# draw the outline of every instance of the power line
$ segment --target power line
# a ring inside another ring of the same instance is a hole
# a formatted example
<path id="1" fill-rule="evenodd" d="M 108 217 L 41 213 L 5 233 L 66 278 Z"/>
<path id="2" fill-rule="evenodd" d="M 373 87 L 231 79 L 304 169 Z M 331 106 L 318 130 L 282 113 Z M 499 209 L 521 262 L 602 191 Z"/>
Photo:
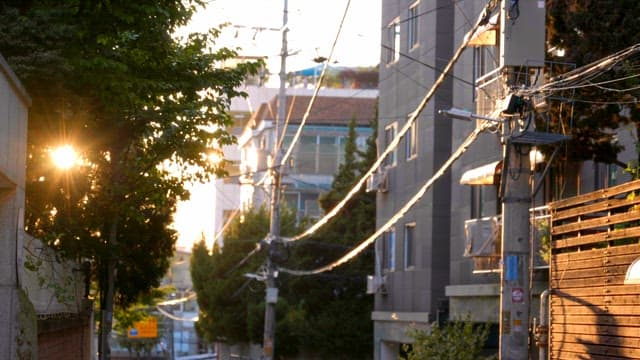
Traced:
<path id="1" fill-rule="evenodd" d="M 240 211 L 240 208 L 234 210 L 225 223 L 221 228 L 214 236 L 213 240 L 212 241 L 212 248 L 217 240 L 224 232 L 227 228 L 232 222 L 235 217 L 237 216 Z"/>
<path id="2" fill-rule="evenodd" d="M 584 84 L 611 69 L 617 64 L 633 55 L 640 53 L 640 44 L 635 44 L 618 52 L 592 63 L 586 65 L 561 75 L 555 78 L 541 86 L 532 89 L 520 90 L 519 93 L 523 94 L 534 95 L 539 93 L 564 90 L 577 88 L 580 85 Z"/>
<path id="3" fill-rule="evenodd" d="M 438 180 L 458 158 L 464 154 L 469 147 L 477 138 L 480 133 L 495 125 L 488 121 L 484 121 L 465 139 L 459 147 L 439 169 L 423 186 L 416 194 L 381 227 L 347 254 L 332 263 L 313 270 L 294 270 L 280 267 L 279 271 L 298 276 L 312 275 L 328 271 L 349 261 L 363 251 L 381 235 L 403 217 L 408 210 L 412 208 L 414 204 L 418 202 L 430 188 L 436 180 Z"/>
<path id="4" fill-rule="evenodd" d="M 331 60 L 343 26 L 350 6 L 350 0 L 349 0 L 347 4 L 336 35 L 327 59 L 324 63 L 322 70 L 312 96 L 296 133 L 293 138 L 292 141 L 280 162 L 280 166 L 285 166 L 289 157 L 291 154 L 295 145 L 300 137 L 304 126 L 309 116 L 312 107 L 319 92 L 322 83 L 326 74 L 326 71 Z M 284 104 L 279 104 L 279 106 L 284 106 Z"/>
<path id="5" fill-rule="evenodd" d="M 464 38 L 464 40 L 425 96 L 406 122 L 397 135 L 379 156 L 371 167 L 361 177 L 358 181 L 341 201 L 327 214 L 312 226 L 302 233 L 291 238 L 285 239 L 291 242 L 299 240 L 313 233 L 335 216 L 360 189 L 367 179 L 381 164 L 389 153 L 397 148 L 400 141 L 413 124 L 419 115 L 433 96 L 435 92 L 444 81 L 447 75 L 459 58 L 471 39 L 470 35 L 474 33 L 481 24 L 487 21 L 489 14 L 496 5 L 491 1 L 489 1 L 475 24 L 470 30 Z"/>
<path id="6" fill-rule="evenodd" d="M 369 170 L 362 175 L 358 181 L 347 194 L 336 206 L 313 225 L 305 231 L 291 238 L 282 238 L 289 242 L 297 241 L 312 234 L 334 217 L 360 189 L 369 176 L 378 168 L 389 153 L 397 148 L 400 141 L 425 107 L 437 89 L 445 79 L 448 73 L 452 70 L 453 66 L 469 43 L 471 36 L 478 28 L 482 24 L 487 21 L 491 12 L 496 6 L 493 0 L 489 0 L 476 22 L 468 32 L 464 38 L 463 42 L 459 47 L 456 52 L 442 71 L 415 111 L 411 115 L 403 127 L 398 134 L 378 157 Z M 259 244 L 258 247 L 249 253 L 234 269 L 242 265 L 251 256 L 259 250 Z M 326 67 L 326 63 L 323 69 L 323 74 Z"/>
<path id="7" fill-rule="evenodd" d="M 437 68 L 437 67 L 426 63 L 405 53 L 400 52 L 400 56 L 408 59 L 416 63 L 433 70 L 438 73 L 442 73 L 442 70 Z M 465 84 L 472 86 L 476 86 L 472 82 L 461 78 L 452 74 L 448 74 L 448 76 Z M 394 50 L 390 47 L 382 44 L 382 48 L 390 50 Z M 426 88 L 426 86 L 419 84 L 420 87 Z M 398 70 L 401 74 L 406 75 Z M 418 82 L 415 79 L 413 80 Z"/>
<path id="8" fill-rule="evenodd" d="M 195 317 L 187 318 L 183 317 L 179 317 L 168 312 L 160 307 L 161 306 L 156 306 L 156 308 L 161 314 L 170 319 L 175 321 L 190 322 L 194 322 L 198 321 L 199 317 L 196 315 Z"/>

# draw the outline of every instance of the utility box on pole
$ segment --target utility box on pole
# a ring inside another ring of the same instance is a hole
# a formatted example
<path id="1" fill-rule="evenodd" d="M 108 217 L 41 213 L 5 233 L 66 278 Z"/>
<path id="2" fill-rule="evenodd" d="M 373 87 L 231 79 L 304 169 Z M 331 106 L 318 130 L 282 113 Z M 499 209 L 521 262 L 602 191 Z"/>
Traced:
<path id="1" fill-rule="evenodd" d="M 500 28 L 500 68 L 525 66 L 534 67 L 539 67 L 543 66 L 545 57 L 545 0 L 502 0 L 501 5 Z"/>

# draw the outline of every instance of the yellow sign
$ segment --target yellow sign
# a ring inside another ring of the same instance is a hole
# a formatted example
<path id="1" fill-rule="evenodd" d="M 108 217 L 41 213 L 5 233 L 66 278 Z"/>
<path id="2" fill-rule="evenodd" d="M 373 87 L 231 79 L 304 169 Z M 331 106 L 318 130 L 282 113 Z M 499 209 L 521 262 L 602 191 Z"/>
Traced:
<path id="1" fill-rule="evenodd" d="M 129 327 L 127 331 L 127 338 L 155 338 L 158 336 L 157 325 L 157 319 L 154 317 L 149 317 L 145 319 L 134 323 L 133 327 Z"/>

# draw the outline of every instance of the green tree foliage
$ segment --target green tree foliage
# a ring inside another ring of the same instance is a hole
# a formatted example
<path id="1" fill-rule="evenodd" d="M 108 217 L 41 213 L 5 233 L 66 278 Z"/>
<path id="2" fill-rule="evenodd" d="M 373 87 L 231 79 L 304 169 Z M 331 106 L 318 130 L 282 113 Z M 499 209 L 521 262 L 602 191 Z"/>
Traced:
<path id="1" fill-rule="evenodd" d="M 625 78 L 626 80 L 608 83 L 605 85 L 571 89 L 552 94 L 551 103 L 551 124 L 557 131 L 566 131 L 572 127 L 573 138 L 567 147 L 566 157 L 570 160 L 594 160 L 599 162 L 614 163 L 624 166 L 616 157 L 622 147 L 615 142 L 611 131 L 605 129 L 615 129 L 621 124 L 637 119 L 640 114 L 637 100 L 640 96 L 639 90 L 618 91 L 639 86 L 637 77 L 626 78 L 634 74 L 638 64 L 636 56 L 591 81 L 593 83 Z M 596 61 L 623 49 L 640 42 L 640 3 L 632 0 L 613 1 L 609 2 L 566 0 L 551 0 L 546 2 L 548 13 L 547 38 L 549 47 L 564 50 L 564 57 L 555 57 L 551 54 L 549 60 L 557 62 L 547 68 L 548 73 L 555 75 Z"/>
<path id="2" fill-rule="evenodd" d="M 304 325 L 301 329 L 302 348 L 325 357 L 348 359 L 363 359 L 372 357 L 372 326 L 370 315 L 373 308 L 373 298 L 366 294 L 366 276 L 371 273 L 374 266 L 373 250 L 367 250 L 351 261 L 327 273 L 303 277 L 287 277 L 283 291 L 299 305 L 295 309 L 304 313 Z M 305 269 L 316 268 L 336 260 L 353 247 L 368 237 L 375 229 L 375 193 L 366 193 L 363 188 L 353 199 L 349 201 L 337 217 L 309 239 L 292 245 L 292 254 L 289 267 Z M 356 146 L 355 119 L 349 124 L 349 131 L 345 146 L 345 157 L 333 182 L 332 189 L 321 197 L 320 202 L 324 211 L 328 211 L 344 198 L 363 172 L 369 169 L 376 157 L 376 130 L 371 133 L 365 152 L 359 152 Z M 377 128 L 375 119 L 372 124 L 372 130 Z"/>
<path id="3" fill-rule="evenodd" d="M 372 357 L 372 324 L 370 320 L 373 300 L 366 292 L 366 277 L 373 269 L 373 251 L 367 251 L 354 260 L 328 273 L 304 277 L 293 277 L 281 272 L 276 280 L 280 292 L 276 309 L 276 357 L 306 352 L 333 359 L 367 359 Z M 244 213 L 242 220 L 234 220 L 225 233 L 223 249 L 216 247 L 210 255 L 203 242 L 194 247 L 191 268 L 191 272 L 201 311 L 196 328 L 208 341 L 247 342 L 261 343 L 264 329 L 264 285 L 241 276 L 247 272 L 259 273 L 266 256 L 264 251 L 248 258 L 242 267 L 235 268 L 241 261 L 269 231 L 269 217 L 265 208 Z M 312 238 L 295 243 L 286 248 L 277 248 L 280 255 L 272 258 L 277 265 L 300 269 L 315 268 L 335 260 L 375 230 L 375 195 L 363 191 L 352 200 L 338 217 Z M 367 151 L 359 152 L 356 146 L 355 122 L 352 121 L 345 147 L 345 158 L 333 183 L 332 190 L 322 197 L 321 204 L 327 211 L 344 197 L 361 173 L 368 169 L 376 157 L 375 129 L 368 141 Z M 284 237 L 298 233 L 294 226 L 295 216 L 286 210 L 281 217 L 281 231 Z M 372 129 L 378 128 L 374 120 Z"/>
<path id="4" fill-rule="evenodd" d="M 483 347 L 489 335 L 489 325 L 485 324 L 478 327 L 471 322 L 469 317 L 459 321 L 448 322 L 443 325 L 433 324 L 429 331 L 413 328 L 408 335 L 414 339 L 414 343 L 410 346 L 404 346 L 408 354 L 407 360 L 466 360 L 493 359 L 496 357 L 485 357 L 481 356 Z"/>
<path id="5" fill-rule="evenodd" d="M 243 276 L 247 273 L 261 273 L 261 265 L 265 262 L 266 253 L 262 251 L 248 258 L 245 264 L 241 262 L 269 232 L 269 213 L 264 207 L 256 210 L 250 210 L 233 219 L 224 236 L 224 246 L 215 245 L 210 254 L 203 241 L 194 246 L 191 264 L 191 274 L 200 309 L 200 316 L 195 328 L 206 341 L 224 341 L 232 344 L 253 342 L 258 343 L 262 342 L 263 328 L 265 288 L 263 283 Z M 295 215 L 285 208 L 281 212 L 281 232 L 283 236 L 291 236 L 298 230 L 295 224 Z M 287 329 L 295 326 L 295 317 L 291 316 L 278 317 L 276 328 L 278 335 L 290 333 Z M 289 339 L 284 335 L 279 340 L 282 345 L 282 352 L 287 353 L 287 346 L 296 349 L 296 338 Z M 280 298 L 276 309 L 279 314 L 286 314 L 288 307 L 285 298 Z"/>
<path id="6" fill-rule="evenodd" d="M 117 268 L 116 302 L 125 305 L 133 302 L 139 294 L 155 286 L 168 267 L 168 258 L 173 252 L 175 233 L 169 227 L 176 202 L 189 196 L 183 186 L 185 181 L 203 179 L 222 170 L 204 155 L 235 139 L 224 129 L 233 123 L 227 111 L 232 97 L 245 95 L 235 90 L 246 76 L 256 72 L 258 63 L 243 64 L 232 69 L 219 67 L 222 61 L 233 57 L 235 53 L 227 49 L 211 51 L 217 32 L 213 30 L 207 34 L 192 34 L 183 40 L 171 37 L 178 27 L 186 24 L 201 0 L 133 1 L 36 0 L 26 2 L 8 0 L 0 4 L 0 50 L 25 85 L 33 100 L 29 118 L 26 220 L 28 231 L 71 258 L 88 258 L 93 260 L 104 303 L 107 269 Z M 82 155 L 83 164 L 63 174 L 51 166 L 49 150 L 62 143 L 71 143 Z"/>

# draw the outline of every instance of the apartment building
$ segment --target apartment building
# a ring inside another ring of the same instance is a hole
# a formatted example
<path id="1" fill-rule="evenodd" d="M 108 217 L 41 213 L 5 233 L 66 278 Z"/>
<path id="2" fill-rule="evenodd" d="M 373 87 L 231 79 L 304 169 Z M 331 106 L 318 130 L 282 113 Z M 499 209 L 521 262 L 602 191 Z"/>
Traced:
<path id="1" fill-rule="evenodd" d="M 406 332 L 413 327 L 428 328 L 432 322 L 458 318 L 470 312 L 474 321 L 493 323 L 496 334 L 500 318 L 501 228 L 502 203 L 499 196 L 501 177 L 514 175 L 503 172 L 503 144 L 495 129 L 480 134 L 467 150 L 406 214 L 376 241 L 376 267 L 368 288 L 376 298 L 373 312 L 375 359 L 396 359 L 402 351 L 402 344 L 413 342 Z M 460 121 L 443 116 L 439 111 L 455 107 L 490 117 L 499 117 L 506 83 L 516 78 L 514 68 L 524 71 L 527 87 L 544 80 L 544 28 L 527 32 L 522 29 L 544 21 L 544 2 L 520 1 L 520 23 L 512 19 L 506 22 L 500 19 L 500 6 L 487 16 L 487 20 L 472 37 L 471 45 L 464 50 L 451 75 L 447 77 L 401 140 L 398 147 L 388 155 L 374 183 L 384 185 L 377 188 L 377 223 L 379 228 L 395 215 L 439 169 L 477 125 L 477 121 Z M 488 1 L 410 0 L 382 0 L 379 130 L 379 153 L 389 145 L 413 114 L 486 6 Z M 531 202 L 531 214 L 543 216 L 546 202 L 623 182 L 625 175 L 620 167 L 589 161 L 567 164 L 562 176 L 545 170 L 545 159 L 537 153 L 533 139 L 527 157 L 534 170 L 534 185 L 540 185 Z M 531 252 L 532 303 L 528 309 L 530 317 L 537 317 L 539 307 L 536 298 L 547 285 L 547 271 L 535 248 Z M 627 127 L 616 130 L 618 141 L 628 146 L 618 157 L 623 163 L 634 158 L 635 129 Z M 557 138 L 548 134 L 535 137 L 539 141 Z M 535 247 L 537 234 L 532 230 L 531 238 Z M 531 36 L 526 41 L 518 40 L 518 36 Z M 497 347 L 497 336 L 492 336 L 493 346 Z M 513 24 L 527 24 L 520 28 Z"/>
<path id="2" fill-rule="evenodd" d="M 366 147 L 366 140 L 372 132 L 370 125 L 375 116 L 377 97 L 377 90 L 349 90 L 327 89 L 316 98 L 307 118 L 302 132 L 291 153 L 290 160 L 283 171 L 282 187 L 283 191 L 283 199 L 289 208 L 296 212 L 298 220 L 305 218 L 317 218 L 322 214 L 318 201 L 319 194 L 330 190 L 333 178 L 344 159 L 344 147 L 351 119 L 356 121 L 357 147 L 362 150 Z M 305 116 L 312 97 L 304 93 L 288 92 L 286 98 L 286 117 L 285 124 L 277 124 L 278 104 L 277 97 L 261 105 L 253 114 L 238 141 L 241 153 L 241 162 L 240 171 L 241 203 L 243 207 L 269 206 L 268 171 L 275 148 L 280 148 L 283 154 L 288 149 Z M 282 141 L 277 141 L 276 133 L 281 133 Z"/>

